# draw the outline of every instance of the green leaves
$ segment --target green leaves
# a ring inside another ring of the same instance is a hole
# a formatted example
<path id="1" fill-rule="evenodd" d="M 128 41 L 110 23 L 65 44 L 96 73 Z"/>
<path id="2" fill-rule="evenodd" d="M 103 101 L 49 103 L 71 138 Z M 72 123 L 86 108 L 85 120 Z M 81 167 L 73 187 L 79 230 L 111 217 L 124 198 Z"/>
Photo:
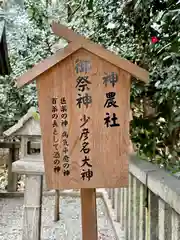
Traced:
<path id="1" fill-rule="evenodd" d="M 40 117 L 38 113 L 37 112 L 33 112 L 33 114 L 32 114 L 34 119 L 36 120 L 40 120 Z"/>
<path id="2" fill-rule="evenodd" d="M 7 37 L 10 60 L 12 68 L 12 74 L 9 76 L 4 78 L 0 77 L 0 119 L 1 125 L 4 129 L 4 130 L 14 124 L 21 116 L 25 114 L 30 107 L 37 106 L 37 95 L 35 82 L 29 85 L 20 90 L 16 86 L 16 78 L 22 74 L 28 69 L 33 67 L 38 62 L 52 54 L 52 48 L 57 39 L 52 33 L 50 27 L 49 18 L 58 19 L 63 17 L 62 8 L 58 9 L 50 6 L 48 11 L 43 1 L 26 0 L 24 2 L 24 6 L 13 5 L 9 5 L 9 10 L 6 16 L 6 21 Z"/>
<path id="3" fill-rule="evenodd" d="M 89 10 L 93 10 L 93 0 L 89 0 L 88 7 Z"/>
<path id="4" fill-rule="evenodd" d="M 131 104 L 133 108 L 134 119 L 131 124 L 131 135 L 137 151 L 142 155 L 148 157 L 149 160 L 154 161 L 164 167 L 170 167 L 171 163 L 175 164 L 179 158 L 179 154 L 174 154 L 177 152 L 179 141 L 179 124 L 180 114 L 179 110 L 180 102 L 180 57 L 179 53 L 180 35 L 179 36 L 180 28 L 180 5 L 179 1 L 174 1 L 170 0 L 164 1 L 156 1 L 152 0 L 148 1 L 136 0 L 127 1 L 103 0 L 94 0 L 93 4 L 90 8 L 92 12 L 88 15 L 89 6 L 88 1 L 84 1 L 84 5 L 80 7 L 73 17 L 71 24 L 74 28 L 86 36 L 90 35 L 92 40 L 101 44 L 113 51 L 147 69 L 150 71 L 150 83 L 146 86 L 139 83 L 133 83 L 131 91 Z M 150 41 L 152 36 L 158 37 L 159 41 L 155 44 Z M 76 6 L 81 4 L 80 0 L 73 0 L 69 3 L 73 5 L 76 1 Z M 146 104 L 143 100 L 145 96 L 150 100 Z"/>

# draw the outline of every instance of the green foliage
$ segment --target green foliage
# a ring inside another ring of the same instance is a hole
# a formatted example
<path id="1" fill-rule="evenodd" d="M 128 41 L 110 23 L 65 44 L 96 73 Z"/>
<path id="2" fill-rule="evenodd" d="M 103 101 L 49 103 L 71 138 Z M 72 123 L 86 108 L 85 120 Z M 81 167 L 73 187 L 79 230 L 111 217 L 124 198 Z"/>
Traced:
<path id="1" fill-rule="evenodd" d="M 139 0 L 131 0 L 127 1 L 119 0 L 103 0 L 85 1 L 73 0 L 70 3 L 72 9 L 78 9 L 74 14 L 70 25 L 77 31 L 87 36 L 97 42 L 146 69 L 150 71 L 150 83 L 146 86 L 140 83 L 134 82 L 132 86 L 131 102 L 133 111 L 134 119 L 131 125 L 131 136 L 136 149 L 141 156 L 145 156 L 151 161 L 161 164 L 165 167 L 170 168 L 172 164 L 179 166 L 178 162 L 180 157 L 179 148 L 180 119 L 179 115 L 180 97 L 180 56 L 179 52 L 180 48 L 180 2 L 171 0 L 162 1 L 160 0 L 151 0 L 147 1 Z M 156 36 L 159 40 L 155 45 L 151 41 L 152 36 Z"/>
<path id="2" fill-rule="evenodd" d="M 52 46 L 58 39 L 51 33 L 50 24 L 51 19 L 58 19 L 63 16 L 61 10 L 51 8 L 53 7 L 47 8 L 43 1 L 26 0 L 23 5 L 15 5 L 11 2 L 3 11 L 3 16 L 6 21 L 6 27 L 8 46 L 10 62 L 12 70 L 11 76 L 0 77 L 0 118 L 1 126 L 4 129 L 12 125 L 23 115 L 24 115 L 31 106 L 37 106 L 37 96 L 35 82 L 19 90 L 16 86 L 16 79 L 28 69 L 33 67 L 38 62 L 47 57 L 53 53 Z"/>

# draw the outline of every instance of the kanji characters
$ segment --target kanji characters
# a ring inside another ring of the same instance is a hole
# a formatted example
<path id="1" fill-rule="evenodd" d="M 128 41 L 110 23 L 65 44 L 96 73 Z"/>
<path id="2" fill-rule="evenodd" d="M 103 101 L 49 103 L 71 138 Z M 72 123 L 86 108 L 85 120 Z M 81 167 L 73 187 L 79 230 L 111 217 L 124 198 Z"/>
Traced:
<path id="1" fill-rule="evenodd" d="M 62 141 L 64 146 L 68 146 L 69 145 L 67 139 L 63 139 L 63 141 Z"/>
<path id="2" fill-rule="evenodd" d="M 77 74 L 80 73 L 84 73 L 82 72 L 86 73 L 90 71 L 91 69 L 91 65 L 89 61 L 85 60 L 77 60 L 75 65 L 75 69 Z"/>
<path id="3" fill-rule="evenodd" d="M 68 125 L 68 121 L 66 120 L 62 120 L 61 123 L 62 128 L 64 125 L 66 127 Z"/>
<path id="4" fill-rule="evenodd" d="M 64 162 L 69 162 L 69 156 L 65 155 L 64 154 L 63 161 Z"/>
<path id="5" fill-rule="evenodd" d="M 64 131 L 63 130 L 61 137 L 62 135 L 62 140 L 63 150 L 62 148 L 63 157 L 62 161 L 63 163 L 62 168 L 63 166 L 63 176 L 69 176 L 70 174 L 70 166 L 68 152 L 69 152 L 68 135 L 67 129 L 68 123 L 67 116 L 68 118 L 67 109 L 66 100 L 64 96 L 62 99 L 61 97 L 61 126 L 63 127 Z"/>
<path id="6" fill-rule="evenodd" d="M 58 127 L 58 125 L 57 120 L 54 119 L 52 123 L 53 128 Z"/>
<path id="7" fill-rule="evenodd" d="M 87 109 L 88 107 L 92 102 L 92 97 L 87 93 L 83 94 L 85 95 L 78 94 L 79 97 L 76 99 L 77 103 L 76 103 L 79 108 L 81 108 L 81 107 L 83 103 L 86 107 Z"/>
<path id="8" fill-rule="evenodd" d="M 82 118 L 80 119 L 82 123 L 83 122 L 81 126 L 80 124 L 80 128 L 81 128 L 86 125 L 86 122 L 87 124 L 90 119 L 89 115 L 88 117 L 84 114 Z"/>
<path id="9" fill-rule="evenodd" d="M 89 182 L 90 180 L 93 176 L 93 171 L 92 170 L 88 168 L 89 169 L 85 170 L 83 169 L 81 173 L 81 176 L 82 180 L 86 180 L 86 178 Z"/>
<path id="10" fill-rule="evenodd" d="M 114 107 L 118 107 L 118 105 L 116 103 L 115 99 L 116 93 L 114 92 L 110 92 L 106 93 L 106 95 L 107 99 L 104 105 L 104 107 L 105 107 L 109 108 L 113 106 Z"/>
<path id="11" fill-rule="evenodd" d="M 69 176 L 70 175 L 70 171 L 68 170 L 64 170 L 63 173 L 64 176 Z"/>
<path id="12" fill-rule="evenodd" d="M 111 84 L 112 84 L 113 88 L 118 81 L 118 77 L 117 73 L 112 72 L 108 74 L 105 74 L 107 75 L 103 77 L 103 81 L 104 79 L 103 83 L 107 88 L 108 83 Z"/>
<path id="13" fill-rule="evenodd" d="M 83 77 L 82 72 L 89 70 L 90 64 L 91 63 L 84 61 L 80 60 L 82 61 L 77 60 L 75 68 L 77 74 L 82 73 L 77 77 L 76 82 L 77 82 L 75 88 L 77 88 L 78 92 L 77 93 L 76 104 L 79 109 L 80 109 L 84 106 L 86 110 L 92 103 L 92 97 L 89 92 L 90 90 L 91 82 L 88 75 L 84 75 Z M 89 124 L 90 117 L 85 114 L 83 114 L 80 119 L 80 127 L 81 131 L 79 139 L 80 139 L 81 143 L 81 147 L 80 151 L 83 155 L 81 167 L 81 176 L 82 180 L 87 180 L 89 181 L 93 175 L 92 166 L 90 158 L 88 154 L 90 153 L 91 149 L 90 150 L 89 136 L 90 132 L 88 126 L 88 122 Z"/>
<path id="14" fill-rule="evenodd" d="M 54 151 L 53 158 L 60 158 L 60 154 L 57 150 L 55 153 Z"/>
<path id="15" fill-rule="evenodd" d="M 66 104 L 66 101 L 65 97 L 62 97 L 61 100 L 61 104 Z"/>
<path id="16" fill-rule="evenodd" d="M 68 134 L 67 131 L 63 131 L 62 135 L 63 139 L 64 137 L 67 138 L 68 138 Z"/>
<path id="17" fill-rule="evenodd" d="M 53 156 L 53 170 L 55 173 L 59 173 L 61 169 L 60 164 L 60 155 L 58 147 L 59 147 L 59 133 L 57 129 L 58 127 L 58 120 L 59 116 L 58 114 L 57 99 L 58 98 L 54 97 L 52 99 L 52 119 L 53 135 L 53 145 L 54 149 Z"/>
<path id="18" fill-rule="evenodd" d="M 56 113 L 58 110 L 56 105 L 53 105 L 52 108 L 52 113 Z"/>
<path id="19" fill-rule="evenodd" d="M 118 116 L 117 118 L 116 113 L 112 113 L 112 116 L 110 116 L 110 113 L 106 113 L 106 117 L 104 117 L 104 124 L 105 124 L 107 128 L 112 127 L 119 127 L 120 125 L 118 121 Z M 109 108 L 115 108 L 119 107 L 117 103 L 115 98 L 116 96 L 116 92 L 114 91 L 112 92 L 107 92 L 106 95 L 106 101 L 104 105 L 104 107 Z M 103 77 L 103 84 L 107 87 L 108 84 L 111 84 L 113 88 L 118 81 L 118 77 L 117 73 L 112 72 Z"/>
<path id="20" fill-rule="evenodd" d="M 53 161 L 54 167 L 53 169 L 55 173 L 59 173 L 61 170 L 61 166 L 59 148 L 59 128 L 58 130 L 59 125 L 58 120 L 59 122 L 58 107 L 58 98 L 54 98 L 56 97 L 52 98 L 52 117 L 53 137 L 53 148 L 54 146 Z M 65 154 L 63 158 L 63 168 L 66 168 L 66 172 L 64 169 L 63 173 L 63 176 L 68 176 L 70 173 L 69 169 L 69 158 L 67 154 L 68 152 L 68 140 L 67 142 L 68 135 L 67 131 L 63 131 L 62 136 L 63 140 L 62 141 L 64 147 L 63 149 L 63 153 Z M 60 100 L 60 109 L 61 113 L 60 117 L 61 121 L 61 126 L 63 127 L 67 127 L 68 123 L 67 116 L 67 107 L 66 98 L 64 97 L 63 96 Z"/>
<path id="21" fill-rule="evenodd" d="M 115 113 L 114 112 L 112 118 L 109 113 L 106 113 L 106 117 L 104 119 L 104 124 L 108 127 L 116 127 L 121 125 L 118 123 L 117 122 L 118 119 Z"/>
<path id="22" fill-rule="evenodd" d="M 80 140 L 84 137 L 83 141 L 84 140 L 85 142 L 88 138 L 89 130 L 88 128 L 84 128 L 81 134 L 80 139 Z"/>
<path id="23" fill-rule="evenodd" d="M 59 173 L 61 169 L 60 166 L 55 166 L 54 168 L 54 172 L 57 173 Z"/>
<path id="24" fill-rule="evenodd" d="M 90 146 L 89 140 L 88 140 L 90 132 L 89 133 L 88 122 L 90 118 L 88 115 L 87 117 L 84 113 L 83 117 L 80 118 L 81 122 L 83 122 L 81 126 L 80 125 L 81 131 L 80 135 L 81 147 L 80 152 L 83 153 L 84 153 L 84 155 L 81 161 L 82 161 L 81 168 L 83 168 L 83 172 L 82 170 L 81 175 L 82 180 L 88 180 L 88 182 L 93 175 L 92 168 L 92 166 L 91 161 L 89 156 L 88 155 L 90 152 L 91 151 Z M 83 127 L 85 128 L 82 128 Z"/>
<path id="25" fill-rule="evenodd" d="M 61 112 L 67 112 L 67 106 L 65 105 L 61 105 Z"/>
<path id="26" fill-rule="evenodd" d="M 53 97 L 52 100 L 52 105 L 55 105 L 57 102 L 57 98 Z"/>
<path id="27" fill-rule="evenodd" d="M 87 157 L 86 154 L 83 160 L 82 159 L 83 164 L 80 166 L 83 167 L 87 165 L 88 167 L 92 167 L 93 166 L 89 163 L 90 161 L 89 157 Z"/>
<path id="28" fill-rule="evenodd" d="M 90 148 L 86 146 L 90 145 L 89 144 L 89 142 L 84 142 L 82 143 L 82 147 L 80 151 L 80 152 L 84 152 L 84 154 L 88 154 L 90 152 Z"/>
<path id="29" fill-rule="evenodd" d="M 77 79 L 76 89 L 77 87 L 79 91 L 84 92 L 85 90 L 89 90 L 88 84 L 92 84 L 91 83 L 88 79 L 88 76 L 79 76 Z"/>

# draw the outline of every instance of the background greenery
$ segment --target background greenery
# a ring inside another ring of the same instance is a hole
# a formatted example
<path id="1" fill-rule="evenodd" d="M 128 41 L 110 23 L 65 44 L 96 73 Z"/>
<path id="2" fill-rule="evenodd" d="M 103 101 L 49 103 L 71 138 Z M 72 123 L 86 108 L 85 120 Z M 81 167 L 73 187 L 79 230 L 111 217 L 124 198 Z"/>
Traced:
<path id="1" fill-rule="evenodd" d="M 52 19 L 62 22 L 66 22 L 76 31 L 88 37 L 94 41 L 100 44 L 146 69 L 150 72 L 150 80 L 149 84 L 145 86 L 134 79 L 132 86 L 131 97 L 131 105 L 133 112 L 133 120 L 131 124 L 131 135 L 135 150 L 142 156 L 149 160 L 175 172 L 179 170 L 180 166 L 179 162 L 180 152 L 179 148 L 180 118 L 180 47 L 180 1 L 168 0 L 102 0 L 96 0 L 42 1 L 31 0 L 17 1 L 10 1 L 8 5 L 4 6 L 0 13 L 0 17 L 6 19 L 8 45 L 12 70 L 12 75 L 0 79 L 0 121 L 3 129 L 7 128 L 20 118 L 27 110 L 31 106 L 37 106 L 37 97 L 34 83 L 28 86 L 19 91 L 16 87 L 16 83 L 15 79 L 27 69 L 32 67 L 34 64 L 52 54 L 54 50 L 53 46 L 58 40 L 52 33 L 49 25 Z M 152 43 L 151 38 L 155 36 L 159 41 L 156 43 Z"/>

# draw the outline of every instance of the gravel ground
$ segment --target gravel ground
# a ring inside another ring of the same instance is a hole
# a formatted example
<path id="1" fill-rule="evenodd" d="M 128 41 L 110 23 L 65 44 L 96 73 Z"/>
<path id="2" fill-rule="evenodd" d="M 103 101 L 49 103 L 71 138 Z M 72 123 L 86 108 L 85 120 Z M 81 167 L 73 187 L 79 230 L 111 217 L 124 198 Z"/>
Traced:
<path id="1" fill-rule="evenodd" d="M 68 197 L 60 198 L 60 221 L 55 223 L 53 220 L 54 214 L 54 196 L 43 197 L 42 228 L 42 240 L 81 240 L 81 221 L 80 202 L 80 198 L 74 198 Z M 23 198 L 9 198 L 4 199 L 0 199 L 0 240 L 22 240 L 21 236 L 22 232 L 22 214 Z M 98 226 L 99 234 L 99 240 L 115 240 L 115 236 L 109 218 L 108 218 L 106 209 L 102 199 L 98 198 L 97 201 Z"/>

